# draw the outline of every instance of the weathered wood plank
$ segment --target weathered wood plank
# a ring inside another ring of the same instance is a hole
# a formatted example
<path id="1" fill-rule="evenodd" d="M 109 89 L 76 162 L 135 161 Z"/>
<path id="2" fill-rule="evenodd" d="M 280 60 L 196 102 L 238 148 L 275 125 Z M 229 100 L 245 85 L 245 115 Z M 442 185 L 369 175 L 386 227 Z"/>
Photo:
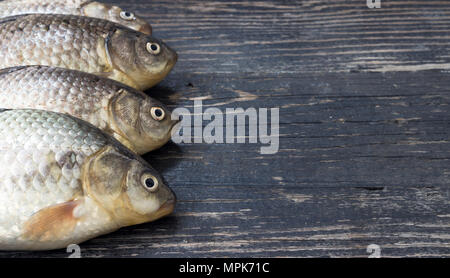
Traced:
<path id="1" fill-rule="evenodd" d="M 190 72 L 229 73 L 279 73 L 371 71 L 411 71 L 425 69 L 450 69 L 449 43 L 450 3 L 446 1 L 394 1 L 382 0 L 382 9 L 368 9 L 365 0 L 303 1 L 172 1 L 134 1 L 127 2 L 127 7 L 137 9 L 153 23 L 156 35 L 164 38 L 175 46 L 181 55 L 179 70 Z"/>
<path id="2" fill-rule="evenodd" d="M 428 256 L 446 256 L 450 247 L 448 239 L 449 218 L 448 209 L 440 207 L 448 191 L 444 188 L 422 188 L 371 190 L 355 188 L 348 189 L 339 187 L 326 189 L 271 186 L 249 186 L 246 191 L 239 186 L 175 186 L 178 195 L 183 196 L 175 215 L 152 224 L 148 224 L 127 228 L 107 236 L 95 239 L 82 245 L 82 256 L 95 256 L 200 257 L 219 256 L 236 257 L 245 256 L 257 257 L 280 256 L 324 256 L 328 257 L 349 256 L 367 256 L 366 247 L 370 244 L 380 244 L 382 256 L 410 256 L 426 254 Z M 42 253 L 14 253 L 14 256 L 38 256 L 61 257 L 68 255 L 62 250 Z"/>
<path id="3" fill-rule="evenodd" d="M 139 12 L 153 24 L 155 36 L 162 37 L 180 53 L 180 59 L 173 73 L 159 85 L 147 92 L 173 107 L 185 107 L 191 110 L 195 99 L 203 99 L 204 108 L 280 108 L 280 151 L 273 155 L 260 155 L 260 144 L 169 144 L 145 157 L 164 177 L 178 195 L 179 203 L 174 215 L 156 222 L 124 229 L 82 244 L 82 255 L 86 257 L 287 257 L 367 257 L 366 248 L 369 244 L 379 244 L 382 256 L 398 257 L 413 256 L 450 257 L 450 184 L 449 97 L 450 83 L 448 78 L 449 56 L 450 3 L 445 1 L 382 1 L 382 9 L 372 11 L 365 6 L 365 0 L 345 1 L 109 1 Z M 65 250 L 38 253 L 16 252 L 0 252 L 0 257 L 66 257 Z"/>

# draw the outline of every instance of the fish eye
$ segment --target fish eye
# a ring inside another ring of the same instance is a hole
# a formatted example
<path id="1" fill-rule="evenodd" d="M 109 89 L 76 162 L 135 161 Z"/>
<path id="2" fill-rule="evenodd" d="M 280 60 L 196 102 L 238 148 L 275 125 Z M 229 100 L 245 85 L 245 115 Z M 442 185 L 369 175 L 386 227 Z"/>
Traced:
<path id="1" fill-rule="evenodd" d="M 134 20 L 136 19 L 134 14 L 131 12 L 126 11 L 122 11 L 121 13 L 120 11 L 120 17 L 125 20 L 129 21 Z"/>
<path id="2" fill-rule="evenodd" d="M 157 178 L 150 174 L 144 174 L 141 179 L 142 184 L 145 188 L 151 192 L 154 192 L 158 190 L 158 186 L 159 184 Z"/>
<path id="3" fill-rule="evenodd" d="M 146 46 L 148 52 L 152 54 L 156 55 L 160 53 L 161 49 L 159 44 L 155 43 L 148 42 Z"/>
<path id="4" fill-rule="evenodd" d="M 154 119 L 158 121 L 160 121 L 164 119 L 165 117 L 165 113 L 163 109 L 159 107 L 153 107 L 151 110 L 151 114 Z"/>

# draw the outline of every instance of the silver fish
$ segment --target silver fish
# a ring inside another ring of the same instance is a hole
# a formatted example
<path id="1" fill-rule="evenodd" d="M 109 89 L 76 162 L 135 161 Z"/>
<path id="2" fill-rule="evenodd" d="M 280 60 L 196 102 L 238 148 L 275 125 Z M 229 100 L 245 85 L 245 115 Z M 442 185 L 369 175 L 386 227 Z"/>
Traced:
<path id="1" fill-rule="evenodd" d="M 143 19 L 137 16 L 133 12 L 122 10 L 119 6 L 110 5 L 94 1 L 86 0 L 6 0 L 0 2 L 0 17 L 6 17 L 27 14 L 63 14 L 83 16 L 104 19 L 126 26 L 130 28 L 150 35 L 153 32 L 151 26 Z"/>
<path id="2" fill-rule="evenodd" d="M 8 110 L 0 113 L 0 250 L 46 250 L 64 248 L 71 244 L 77 244 L 100 235 L 112 232 L 122 227 L 152 221 L 169 214 L 173 211 L 176 199 L 171 189 L 165 185 L 161 176 L 147 163 L 114 139 L 88 123 L 64 114 L 38 110 Z"/>
<path id="3" fill-rule="evenodd" d="M 66 69 L 43 66 L 23 66 L 0 70 L 0 108 L 13 109 L 39 109 L 68 114 L 89 122 L 103 131 L 113 136 L 123 144 L 138 154 L 143 154 L 161 147 L 170 140 L 172 129 L 177 122 L 171 119 L 171 113 L 165 105 L 139 91 L 112 80 L 81 72 Z"/>
<path id="4" fill-rule="evenodd" d="M 59 67 L 91 73 L 118 81 L 141 91 L 157 84 L 167 76 L 177 61 L 177 53 L 160 40 L 109 21 L 88 17 L 68 15 L 32 14 L 11 17 L 0 19 L 0 68 L 30 65 L 42 65 Z"/>

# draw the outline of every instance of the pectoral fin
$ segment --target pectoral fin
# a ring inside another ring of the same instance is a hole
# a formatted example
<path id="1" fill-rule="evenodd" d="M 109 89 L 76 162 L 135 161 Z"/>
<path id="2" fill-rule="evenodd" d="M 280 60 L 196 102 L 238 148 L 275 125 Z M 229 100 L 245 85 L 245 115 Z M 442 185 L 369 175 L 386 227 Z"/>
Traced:
<path id="1" fill-rule="evenodd" d="M 24 224 L 22 238 L 29 240 L 35 240 L 44 241 L 54 239 L 59 239 L 64 237 L 73 231 L 79 219 L 79 215 L 74 214 L 75 210 L 78 206 L 82 205 L 82 201 L 78 200 L 71 201 L 59 204 L 42 209 L 31 216 L 29 220 Z"/>

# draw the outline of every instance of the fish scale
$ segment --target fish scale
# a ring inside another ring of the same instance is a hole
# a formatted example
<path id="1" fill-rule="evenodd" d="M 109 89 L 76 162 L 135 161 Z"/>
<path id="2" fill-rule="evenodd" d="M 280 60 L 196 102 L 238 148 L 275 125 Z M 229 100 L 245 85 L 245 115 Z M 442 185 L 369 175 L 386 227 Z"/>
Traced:
<path id="1" fill-rule="evenodd" d="M 62 248 L 73 243 L 79 243 L 97 236 L 116 230 L 121 227 L 152 221 L 172 212 L 175 204 L 175 195 L 165 184 L 157 172 L 140 157 L 131 152 L 116 140 L 86 122 L 67 115 L 43 110 L 18 109 L 0 112 L 0 211 L 0 250 L 44 250 Z M 153 179 L 151 187 L 146 179 Z M 60 130 L 64 130 L 65 136 L 61 136 Z"/>
<path id="2" fill-rule="evenodd" d="M 138 91 L 117 82 L 90 74 L 66 69 L 42 66 L 23 66 L 0 70 L 0 108 L 11 109 L 39 109 L 68 114 L 84 120 L 103 130 L 137 152 L 142 153 L 150 151 L 167 142 L 170 138 L 171 129 L 175 122 L 171 120 L 171 115 L 167 108 L 160 102 Z M 118 112 L 111 108 L 115 105 L 113 100 L 124 92 L 128 93 L 130 98 L 134 99 L 137 107 L 125 107 L 131 110 L 140 109 L 140 105 L 149 112 L 135 116 L 140 118 L 139 123 L 151 122 L 152 126 L 145 131 L 138 130 L 139 126 L 132 127 L 132 122 L 128 131 L 123 131 L 116 123 L 118 119 Z M 165 111 L 166 116 L 164 120 L 160 121 L 155 120 L 151 115 L 150 107 L 159 107 Z M 142 138 L 143 146 L 135 139 L 127 139 L 130 133 L 137 134 L 138 138 Z M 66 136 L 65 132 L 70 132 L 70 130 L 61 129 L 57 130 L 61 136 Z M 62 121 L 61 125 L 66 124 Z M 138 146 L 142 151 L 138 150 Z M 59 123 L 52 123 L 58 125 Z"/>
<path id="3" fill-rule="evenodd" d="M 113 79 L 138 89 L 147 89 L 157 84 L 171 71 L 177 60 L 177 54 L 160 40 L 112 22 L 106 20 L 81 16 L 53 14 L 28 14 L 0 19 L 0 68 L 28 65 L 44 65 L 82 71 Z M 157 51 L 151 50 L 156 47 Z"/>
<path id="4" fill-rule="evenodd" d="M 147 34 L 151 34 L 151 27 L 144 19 L 137 17 L 133 20 L 125 20 L 119 16 L 121 11 L 123 10 L 118 7 L 96 2 L 89 0 L 5 0 L 0 2 L 0 17 L 6 17 L 14 15 L 31 14 L 62 14 L 84 16 L 95 17 L 104 19 L 121 24 L 125 25 L 137 31 L 141 31 Z"/>
<path id="5" fill-rule="evenodd" d="M 60 200 L 68 200 L 81 191 L 80 182 L 80 164 L 85 158 L 98 150 L 109 141 L 107 137 L 99 131 L 72 118 L 58 114 L 43 111 L 23 110 L 11 110 L 0 113 L 0 155 L 3 165 L 10 165 L 0 169 L 0 217 L 6 222 L 2 210 L 7 209 L 8 219 L 26 219 L 36 211 L 36 207 L 42 208 L 51 205 Z M 58 166 L 56 162 L 61 155 L 69 153 L 77 157 L 74 163 L 78 166 L 67 169 L 64 177 L 62 167 Z M 74 131 L 71 136 L 68 132 L 66 137 L 60 137 L 67 145 L 54 144 L 55 135 L 65 122 L 69 123 L 65 127 Z M 28 157 L 31 161 L 28 169 L 24 169 L 22 162 L 24 156 Z M 20 183 L 22 178 L 31 178 L 32 183 Z M 72 179 L 78 182 L 76 188 L 71 183 Z M 45 194 L 50 194 L 49 198 L 41 198 Z M 9 186 L 5 186 L 5 180 L 9 180 Z M 15 197 L 11 199 L 11 192 L 15 192 Z M 29 137 L 38 133 L 39 137 Z M 89 136 L 93 139 L 86 140 Z M 20 224 L 20 220 L 14 224 Z"/>
<path id="6" fill-rule="evenodd" d="M 26 16 L 26 20 L 18 21 L 5 21 L 1 23 L 0 38 L 2 42 L 0 46 L 1 50 L 4 55 L 0 61 L 0 67 L 19 66 L 22 61 L 28 64 L 35 64 L 59 66 L 79 70 L 84 70 L 90 72 L 102 72 L 105 64 L 105 60 L 102 60 L 103 54 L 98 52 L 99 38 L 105 37 L 114 28 L 114 24 L 106 21 L 79 17 L 75 18 L 67 18 L 55 15 L 56 16 Z M 6 41 L 15 43 L 16 47 L 11 47 L 11 43 L 5 43 Z M 96 24 L 90 24 L 93 20 Z"/>
<path id="7" fill-rule="evenodd" d="M 58 14 L 64 14 L 69 13 L 74 10 L 74 7 L 80 7 L 84 3 L 93 1 L 87 0 L 38 0 L 40 1 L 32 0 L 5 0 L 0 3 L 1 11 L 0 16 L 4 17 L 13 14 L 17 14 L 20 12 L 25 10 L 29 12 L 42 13 L 48 13 L 52 12 Z M 26 5 L 26 7 L 23 6 Z"/>

